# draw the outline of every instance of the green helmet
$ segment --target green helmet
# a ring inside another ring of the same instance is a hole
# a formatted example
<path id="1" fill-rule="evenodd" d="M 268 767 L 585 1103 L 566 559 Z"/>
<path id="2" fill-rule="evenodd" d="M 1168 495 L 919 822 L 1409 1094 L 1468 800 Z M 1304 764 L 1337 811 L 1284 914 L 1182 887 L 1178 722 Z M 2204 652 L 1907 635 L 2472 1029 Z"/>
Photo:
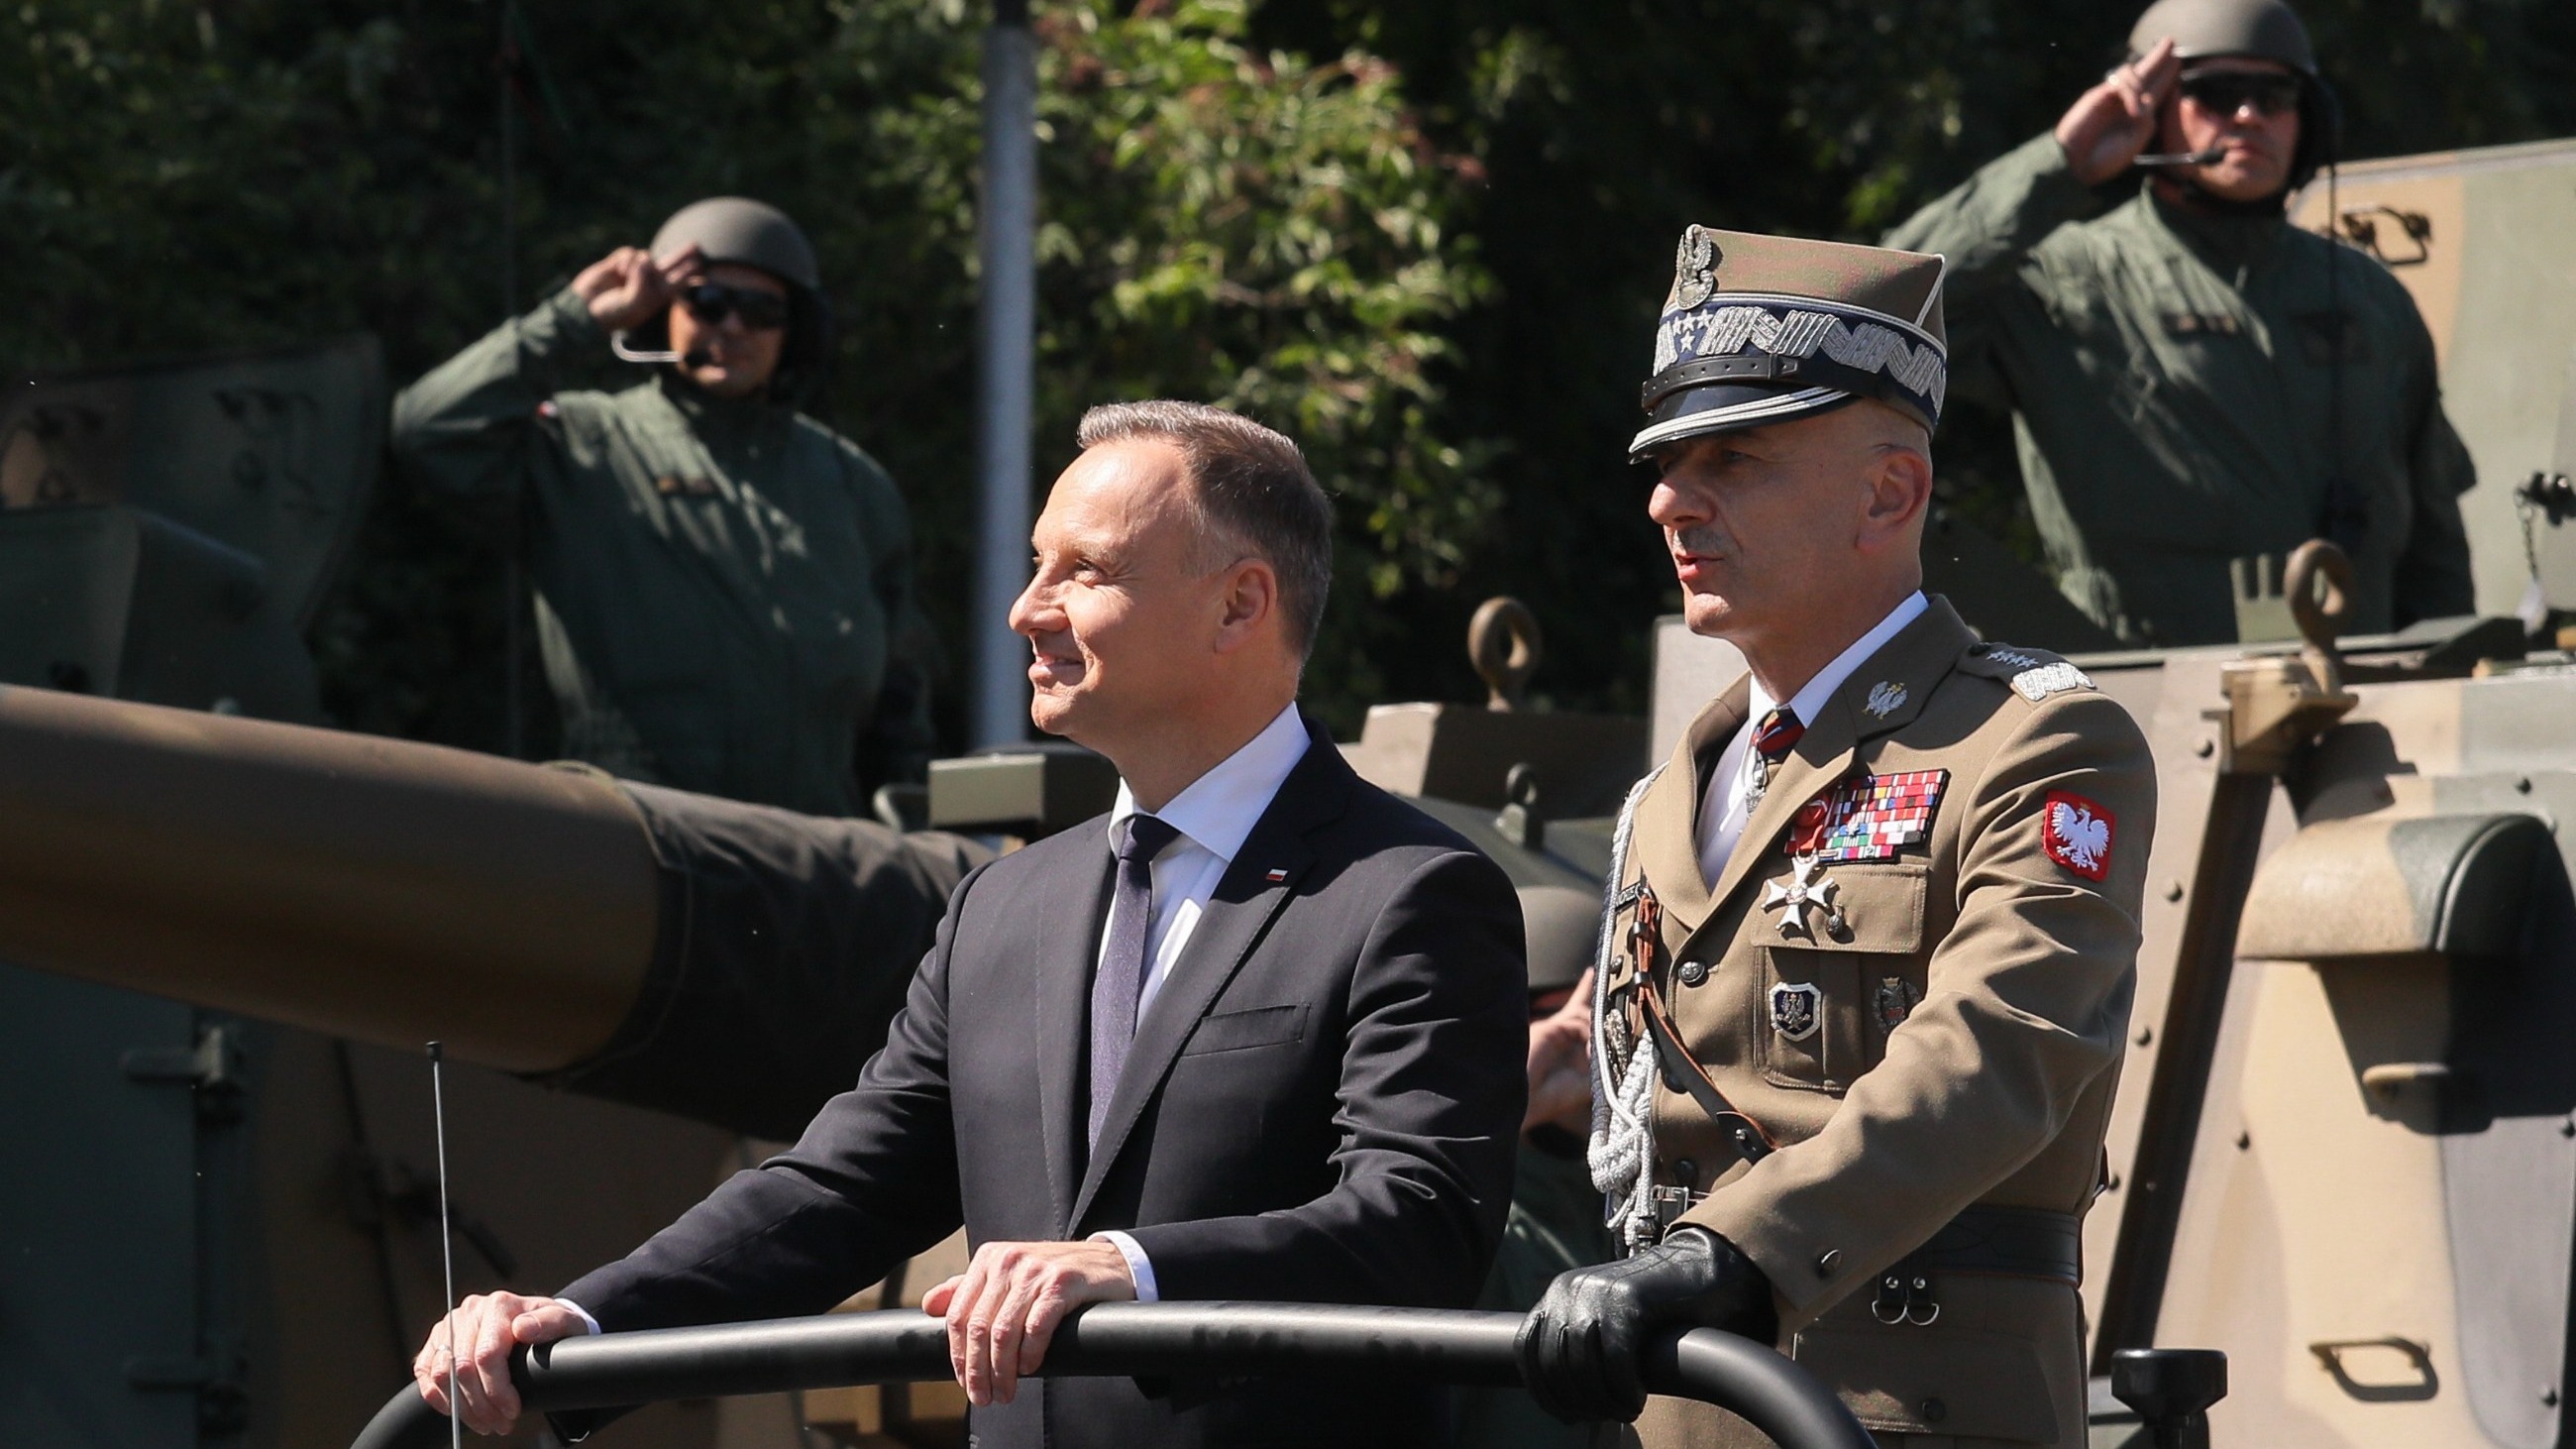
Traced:
<path id="1" fill-rule="evenodd" d="M 782 211 L 765 203 L 741 197 L 717 197 L 694 202 L 672 215 L 656 233 L 650 249 L 655 258 L 666 258 L 695 243 L 709 262 L 749 265 L 766 271 L 792 286 L 819 292 L 821 286 L 816 255 L 804 232 Z"/>
<path id="2" fill-rule="evenodd" d="M 2283 0 L 2157 0 L 2138 18 L 2128 41 L 2129 60 L 2139 60 L 2161 40 L 2171 37 L 2182 62 L 2223 57 L 2243 57 L 2274 62 L 2294 72 L 2301 82 L 2300 137 L 2284 194 L 2305 185 L 2321 168 L 2338 160 L 2341 114 L 2338 101 L 2318 70 L 2313 46 L 2305 25 Z"/>
<path id="3" fill-rule="evenodd" d="M 769 273 L 787 285 L 790 304 L 789 334 L 767 392 L 772 400 L 791 405 L 819 385 L 828 369 L 835 337 L 831 309 L 822 290 L 816 253 L 805 233 L 778 207 L 743 197 L 715 197 L 694 202 L 673 214 L 658 230 L 649 249 L 655 258 L 667 258 L 694 244 L 708 262 L 747 265 Z M 633 344 L 649 351 L 667 347 L 665 323 L 658 319 L 633 330 Z"/>
<path id="4" fill-rule="evenodd" d="M 2142 58 L 2160 39 L 2171 38 L 2182 61 L 2225 56 L 2240 56 L 2274 61 L 2314 81 L 2319 75 L 2307 28 L 2283 0 L 2158 0 L 2140 16 L 2129 38 L 2130 59 Z"/>

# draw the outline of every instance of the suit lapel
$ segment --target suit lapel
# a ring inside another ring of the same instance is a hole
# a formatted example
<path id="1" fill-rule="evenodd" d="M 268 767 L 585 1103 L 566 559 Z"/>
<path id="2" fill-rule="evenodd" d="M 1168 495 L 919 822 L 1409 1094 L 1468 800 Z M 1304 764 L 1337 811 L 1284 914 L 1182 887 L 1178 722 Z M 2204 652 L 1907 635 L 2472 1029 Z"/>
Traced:
<path id="1" fill-rule="evenodd" d="M 1100 847 L 1093 853 L 1076 853 L 1075 863 L 1057 874 L 1040 921 L 1036 964 L 1037 1040 L 1040 1045 L 1039 1085 L 1050 1207 L 1058 1221 L 1069 1219 L 1069 1205 L 1079 1183 L 1088 1101 L 1086 1058 L 1090 990 L 1114 881 L 1115 858 L 1093 823 L 1077 828 L 1091 834 Z M 1070 923 L 1071 929 L 1047 929 L 1044 923 Z"/>
<path id="2" fill-rule="evenodd" d="M 1691 723 L 1659 779 L 1639 804 L 1630 839 L 1640 868 L 1661 909 L 1678 924 L 1684 936 L 1696 930 L 1715 906 L 1698 857 L 1699 816 L 1708 778 L 1726 744 L 1743 725 L 1748 705 L 1750 677 L 1740 677 Z"/>
<path id="3" fill-rule="evenodd" d="M 1264 936 L 1268 926 L 1293 895 L 1315 857 L 1306 835 L 1344 813 L 1355 777 L 1330 738 L 1309 720 L 1310 746 L 1223 875 L 1195 925 L 1184 952 L 1146 1010 L 1066 1222 L 1065 1232 L 1075 1232 L 1142 1114 L 1191 1035 Z"/>
<path id="4" fill-rule="evenodd" d="M 1749 820 L 1711 894 L 1713 903 L 1725 903 L 1773 850 L 1800 808 L 1851 772 L 1860 744 L 1912 721 L 1973 636 L 1946 601 L 1934 595 L 1921 615 L 1860 664 L 1829 698 L 1788 758 L 1783 761 Z"/>

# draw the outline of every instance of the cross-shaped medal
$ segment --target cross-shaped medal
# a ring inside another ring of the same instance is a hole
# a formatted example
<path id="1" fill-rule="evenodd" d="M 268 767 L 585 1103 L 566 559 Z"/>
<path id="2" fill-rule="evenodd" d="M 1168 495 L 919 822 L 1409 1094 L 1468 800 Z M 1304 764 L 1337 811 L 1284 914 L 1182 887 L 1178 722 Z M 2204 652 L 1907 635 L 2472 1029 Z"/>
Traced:
<path id="1" fill-rule="evenodd" d="M 1820 862 L 1814 854 L 1801 854 L 1793 857 L 1792 879 L 1784 883 L 1776 880 L 1767 883 L 1761 905 L 1764 910 L 1782 909 L 1784 913 L 1777 925 L 1783 938 L 1816 939 L 1806 915 L 1811 908 L 1825 910 L 1829 927 L 1839 919 L 1840 913 L 1833 903 L 1839 887 L 1832 879 L 1818 877 Z"/>

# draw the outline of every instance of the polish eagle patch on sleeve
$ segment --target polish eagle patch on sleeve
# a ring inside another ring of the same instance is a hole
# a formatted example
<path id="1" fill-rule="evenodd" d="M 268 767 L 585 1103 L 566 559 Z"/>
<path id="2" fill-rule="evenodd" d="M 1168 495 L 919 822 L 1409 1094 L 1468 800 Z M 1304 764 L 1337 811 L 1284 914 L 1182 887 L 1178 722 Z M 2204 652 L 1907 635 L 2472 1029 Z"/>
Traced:
<path id="1" fill-rule="evenodd" d="M 2044 799 L 2043 848 L 2048 857 L 2078 877 L 2097 882 L 2106 878 L 2111 862 L 2116 826 L 2112 813 L 2092 800 L 2066 791 L 2050 791 Z"/>

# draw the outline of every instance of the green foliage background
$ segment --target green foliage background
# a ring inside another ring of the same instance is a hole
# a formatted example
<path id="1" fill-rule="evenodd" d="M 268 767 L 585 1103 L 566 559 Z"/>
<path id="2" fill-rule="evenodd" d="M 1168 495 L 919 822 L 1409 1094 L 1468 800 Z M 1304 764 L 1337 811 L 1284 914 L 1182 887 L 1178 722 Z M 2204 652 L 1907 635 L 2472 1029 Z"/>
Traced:
<path id="1" fill-rule="evenodd" d="M 1039 479 L 1061 466 L 1083 405 L 1163 393 L 1223 400 L 1295 432 L 1342 503 L 1343 572 L 1309 694 L 1347 731 L 1372 699 L 1474 696 L 1460 645 L 1467 615 L 1487 591 L 1520 592 L 1553 636 L 1541 690 L 1559 704 L 1634 709 L 1642 703 L 1646 619 L 1671 602 L 1637 477 L 1619 461 L 1673 238 L 1685 221 L 1865 239 L 2053 118 L 2115 56 L 2133 14 L 2097 0 L 1259 0 L 1042 0 Z M 837 375 L 814 410 L 883 458 L 911 496 L 925 552 L 925 602 L 949 639 L 961 638 L 970 527 L 978 8 L 956 0 L 763 0 L 717 7 L 658 0 L 526 0 L 504 66 L 502 4 L 316 0 L 26 0 L 0 20 L 0 245 L 19 292 L 0 320 L 0 364 L 22 371 L 371 329 L 405 380 L 694 196 L 737 191 L 779 201 L 814 232 L 845 331 Z M 2365 156 L 2576 133 L 2576 8 L 2558 0 L 2312 0 L 2304 8 L 2351 115 L 2349 153 Z M 502 743 L 502 571 L 418 499 L 387 493 L 317 638 L 335 716 L 350 726 L 492 748 Z M 1966 415 L 1944 429 L 1942 467 L 1961 506 L 2012 536 L 2017 486 L 1999 420 Z M 504 248 L 503 112 L 519 134 L 514 248 Z"/>

